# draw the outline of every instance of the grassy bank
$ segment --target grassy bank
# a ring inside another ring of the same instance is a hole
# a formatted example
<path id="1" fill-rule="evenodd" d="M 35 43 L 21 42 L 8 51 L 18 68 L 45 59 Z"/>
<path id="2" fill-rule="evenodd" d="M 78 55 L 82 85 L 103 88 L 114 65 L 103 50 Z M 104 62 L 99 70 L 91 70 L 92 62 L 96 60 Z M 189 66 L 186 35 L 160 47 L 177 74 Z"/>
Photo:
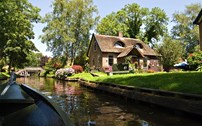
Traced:
<path id="1" fill-rule="evenodd" d="M 77 77 L 92 81 L 103 82 L 112 83 L 116 84 L 132 86 L 139 87 L 150 88 L 164 90 L 170 91 L 174 91 L 186 93 L 201 94 L 202 96 L 202 72 L 181 72 L 179 73 L 159 73 L 139 74 L 126 74 L 118 75 L 108 76 L 104 74 L 101 74 L 100 77 L 94 77 L 88 73 L 83 73 L 74 75 L 73 78 Z"/>

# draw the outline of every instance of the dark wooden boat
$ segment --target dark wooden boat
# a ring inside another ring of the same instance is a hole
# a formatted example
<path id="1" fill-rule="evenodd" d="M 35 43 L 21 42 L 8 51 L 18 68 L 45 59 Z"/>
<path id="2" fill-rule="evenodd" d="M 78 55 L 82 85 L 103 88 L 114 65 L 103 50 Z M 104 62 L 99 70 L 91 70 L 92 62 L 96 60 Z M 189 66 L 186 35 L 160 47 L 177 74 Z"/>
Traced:
<path id="1" fill-rule="evenodd" d="M 48 98 L 37 91 L 24 84 L 19 84 L 14 81 L 12 76 L 8 83 L 2 84 L 0 84 L 0 126 L 71 126 L 73 125 L 67 115 L 57 105 Z"/>

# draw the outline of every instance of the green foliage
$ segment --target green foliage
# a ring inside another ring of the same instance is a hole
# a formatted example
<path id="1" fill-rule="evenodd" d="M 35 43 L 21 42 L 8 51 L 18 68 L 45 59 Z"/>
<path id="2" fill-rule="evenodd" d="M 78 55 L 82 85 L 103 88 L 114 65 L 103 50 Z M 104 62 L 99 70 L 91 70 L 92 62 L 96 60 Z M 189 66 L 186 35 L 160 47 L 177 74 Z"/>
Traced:
<path id="1" fill-rule="evenodd" d="M 118 66 L 118 64 L 113 64 L 112 67 L 112 71 L 119 71 Z"/>
<path id="2" fill-rule="evenodd" d="M 6 63 L 6 60 L 7 59 L 4 58 L 0 59 L 0 73 L 1 71 L 4 65 L 5 67 Z"/>
<path id="3" fill-rule="evenodd" d="M 202 62 L 202 51 L 198 52 L 196 52 L 189 54 L 187 60 L 190 66 L 190 69 L 196 70 L 196 69 L 200 71 L 201 70 Z"/>
<path id="4" fill-rule="evenodd" d="M 44 67 L 45 71 L 44 75 L 46 76 L 50 71 L 54 71 L 55 70 L 54 67 L 54 63 L 51 59 L 49 60 L 48 60 L 47 64 L 46 62 Z"/>
<path id="5" fill-rule="evenodd" d="M 102 19 L 100 23 L 97 25 L 97 29 L 96 30 L 99 34 L 110 35 L 117 35 L 117 34 L 120 30 L 123 34 L 123 36 L 128 36 L 129 38 L 129 34 L 127 34 L 127 32 L 128 28 L 124 20 L 125 17 L 126 19 L 126 15 L 124 11 L 118 11 L 117 13 L 113 12 Z"/>
<path id="6" fill-rule="evenodd" d="M 114 71 L 122 71 L 129 70 L 129 64 L 125 63 L 121 63 L 123 64 L 113 64 L 112 69 Z"/>
<path id="7" fill-rule="evenodd" d="M 53 3 L 53 12 L 51 13 L 46 14 L 44 21 L 44 23 L 48 24 L 43 29 L 43 35 L 41 35 L 42 42 L 47 44 L 48 50 L 52 52 L 54 56 L 65 56 L 65 62 L 70 60 L 67 59 L 71 57 L 71 63 L 69 64 L 73 64 L 75 57 L 85 50 L 86 51 L 88 46 L 90 31 L 93 27 L 96 22 L 98 17 L 94 15 L 97 11 L 96 6 L 93 5 L 93 1 L 91 0 L 55 0 Z"/>
<path id="8" fill-rule="evenodd" d="M 164 70 L 169 71 L 172 67 L 178 60 L 178 59 L 182 57 L 182 47 L 179 41 L 175 40 L 173 40 L 173 39 L 169 37 L 165 37 L 162 43 L 158 45 L 157 50 L 161 55 L 161 61 L 160 59 L 162 66 L 163 64 Z"/>
<path id="9" fill-rule="evenodd" d="M 48 61 L 50 58 L 51 57 L 46 56 L 42 56 L 40 59 L 40 67 L 46 66 L 45 65 Z"/>
<path id="10" fill-rule="evenodd" d="M 167 32 L 167 26 L 168 18 L 164 11 L 159 8 L 153 8 L 150 12 L 148 8 L 141 8 L 138 4 L 134 3 L 132 4 L 126 5 L 125 7 L 117 12 L 113 12 L 102 19 L 100 23 L 98 25 L 96 31 L 101 34 L 111 35 L 115 35 L 115 37 L 118 33 L 118 32 L 122 31 L 124 37 L 137 38 L 142 40 L 146 42 L 148 41 L 152 45 L 162 37 L 165 32 Z"/>
<path id="11" fill-rule="evenodd" d="M 55 71 L 60 68 L 62 68 L 62 64 L 61 60 L 62 62 L 62 57 L 56 57 L 58 58 L 54 57 L 56 58 L 49 59 L 47 63 L 45 63 L 44 69 L 49 73 L 51 71 Z"/>
<path id="12" fill-rule="evenodd" d="M 202 65 L 199 65 L 196 70 L 198 71 L 202 71 Z"/>
<path id="13" fill-rule="evenodd" d="M 40 64 L 41 60 L 40 62 L 42 55 L 42 53 L 40 53 L 30 52 L 27 57 L 26 56 L 27 62 L 26 61 L 25 66 L 37 67 L 41 65 Z"/>
<path id="14" fill-rule="evenodd" d="M 153 47 L 156 43 L 156 42 L 160 40 L 163 35 L 164 37 L 164 34 L 168 32 L 167 30 L 167 26 L 168 18 L 165 12 L 159 8 L 157 7 L 154 8 L 153 7 L 150 13 L 150 17 L 149 15 L 146 19 L 145 28 L 145 36 L 143 40 L 146 38 L 146 39 Z"/>
<path id="15" fill-rule="evenodd" d="M 142 8 L 137 4 L 133 3 L 135 4 L 127 5 L 121 10 L 125 11 L 125 12 L 127 15 L 125 19 L 126 19 L 126 21 L 128 29 L 127 31 L 129 35 L 129 37 L 134 38 L 135 38 L 139 35 L 141 31 L 141 27 L 144 23 L 146 20 L 146 18 L 149 13 L 149 9 L 147 8 Z"/>
<path id="16" fill-rule="evenodd" d="M 74 64 L 81 65 L 81 66 L 85 66 L 86 63 L 88 63 L 88 58 L 86 52 L 83 52 L 79 54 L 75 59 Z"/>
<path id="17" fill-rule="evenodd" d="M 9 78 L 11 76 L 9 74 L 4 72 L 0 72 L 0 80 Z"/>
<path id="18" fill-rule="evenodd" d="M 0 48 L 0 58 L 4 57 L 8 57 L 9 61 L 10 69 L 12 65 L 14 68 L 15 66 L 19 67 L 23 67 L 23 63 L 27 62 L 26 58 L 29 52 L 33 51 L 37 51 L 36 47 L 35 47 L 33 42 L 30 40 L 34 38 L 34 35 L 32 22 L 38 22 L 40 18 L 39 13 L 40 9 L 31 5 L 27 0 L 18 0 L 16 1 L 4 0 L 0 2 L 0 20 L 1 18 L 0 25 L 0 43 L 1 41 Z"/>
<path id="19" fill-rule="evenodd" d="M 198 27 L 197 25 L 193 25 L 193 21 L 194 21 L 197 15 L 200 11 L 202 7 L 200 3 L 195 3 L 197 4 L 193 4 L 186 6 L 186 9 L 182 12 L 177 12 L 173 14 L 173 21 L 175 24 L 172 29 L 171 32 L 174 39 L 180 40 L 186 54 L 191 53 L 195 52 L 193 51 L 198 51 L 196 47 L 198 45 L 199 37 L 199 32 Z"/>

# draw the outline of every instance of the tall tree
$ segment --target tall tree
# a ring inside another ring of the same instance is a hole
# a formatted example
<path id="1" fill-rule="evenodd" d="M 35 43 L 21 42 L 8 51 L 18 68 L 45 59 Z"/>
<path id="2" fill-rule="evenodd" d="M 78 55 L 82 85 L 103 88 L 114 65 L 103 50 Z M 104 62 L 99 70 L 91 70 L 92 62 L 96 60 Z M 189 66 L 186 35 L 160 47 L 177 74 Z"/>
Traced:
<path id="1" fill-rule="evenodd" d="M 165 33 L 168 33 L 167 27 L 168 21 L 168 17 L 167 17 L 165 12 L 159 8 L 157 7 L 153 8 L 152 9 L 149 16 L 146 18 L 145 29 L 145 34 L 143 40 L 143 41 L 148 40 L 146 41 L 150 42 L 151 46 L 154 46 L 156 42 L 160 40 L 162 36 L 164 36 Z"/>
<path id="2" fill-rule="evenodd" d="M 136 37 L 140 36 L 141 31 L 141 27 L 142 27 L 144 23 L 145 25 L 146 18 L 149 13 L 149 9 L 147 8 L 141 8 L 138 4 L 134 3 L 133 4 L 129 5 L 131 4 L 125 6 L 122 10 L 127 14 L 127 17 L 124 19 L 127 21 L 125 21 L 128 27 L 128 31 L 127 32 L 129 35 L 129 37 L 134 38 L 138 38 Z"/>
<path id="3" fill-rule="evenodd" d="M 28 60 L 26 60 L 27 54 L 31 52 L 32 51 L 37 51 L 37 50 L 34 44 L 31 40 L 34 36 L 33 27 L 32 22 L 38 22 L 40 18 L 39 13 L 40 9 L 34 6 L 26 0 L 19 0 L 15 1 L 9 0 L 2 0 L 4 1 L 0 1 L 0 30 L 0 43 L 1 41 L 0 48 L 0 58 L 4 57 L 8 57 L 9 61 L 9 69 L 12 67 L 22 67 L 23 63 L 24 63 Z"/>
<path id="4" fill-rule="evenodd" d="M 119 31 L 123 32 L 124 37 L 137 38 L 142 40 L 146 42 L 146 43 L 150 43 L 151 45 L 155 44 L 155 42 L 159 41 L 160 37 L 162 37 L 163 33 L 167 32 L 167 27 L 168 18 L 164 11 L 159 8 L 153 8 L 150 12 L 148 8 L 141 8 L 138 4 L 134 3 L 132 4 L 126 5 L 124 8 L 115 13 L 115 12 L 112 13 L 103 18 L 99 24 L 98 25 L 96 31 L 101 34 L 113 35 L 117 35 Z"/>
<path id="5" fill-rule="evenodd" d="M 26 66 L 35 67 L 39 67 L 40 66 L 41 58 L 43 57 L 42 53 L 40 53 L 30 52 L 27 56 L 26 60 L 27 58 L 27 62 L 23 65 Z"/>
<path id="6" fill-rule="evenodd" d="M 130 36 L 127 33 L 128 27 L 125 22 L 126 15 L 125 11 L 121 11 L 121 10 L 117 12 L 118 13 L 113 12 L 102 19 L 100 23 L 97 26 L 97 32 L 101 34 L 108 35 L 118 35 L 116 34 L 120 31 L 123 32 L 124 37 L 125 36 Z"/>
<path id="7" fill-rule="evenodd" d="M 68 60 L 68 57 L 71 57 L 71 63 L 69 64 L 73 64 L 74 60 L 74 59 L 82 50 L 86 50 L 89 40 L 90 31 L 96 23 L 98 18 L 93 14 L 97 14 L 97 10 L 96 6 L 93 5 L 93 1 L 91 0 L 55 0 L 53 3 L 53 12 L 45 15 L 44 22 L 48 25 L 42 29 L 44 33 L 41 37 L 42 38 L 42 42 L 47 44 L 48 50 L 52 52 L 54 56 L 61 56 L 61 55 L 65 56 L 66 60 L 64 60 L 63 65 L 64 66 Z"/>
<path id="8" fill-rule="evenodd" d="M 171 31 L 172 35 L 173 38 L 179 40 L 183 46 L 185 53 L 190 53 L 194 52 L 196 48 L 195 48 L 198 44 L 199 40 L 199 37 L 198 26 L 193 25 L 193 21 L 194 21 L 197 15 L 200 11 L 202 7 L 201 4 L 197 3 L 196 4 L 192 4 L 185 7 L 187 8 L 182 12 L 177 12 L 173 14 L 173 22 L 175 22 L 175 24 L 172 29 Z"/>
<path id="9" fill-rule="evenodd" d="M 158 45 L 157 50 L 161 56 L 161 60 L 160 60 L 162 64 L 165 71 L 169 71 L 173 66 L 179 59 L 180 58 L 181 58 L 183 50 L 182 52 L 182 46 L 178 40 L 174 40 L 170 37 L 169 36 L 165 36 L 162 43 Z"/>

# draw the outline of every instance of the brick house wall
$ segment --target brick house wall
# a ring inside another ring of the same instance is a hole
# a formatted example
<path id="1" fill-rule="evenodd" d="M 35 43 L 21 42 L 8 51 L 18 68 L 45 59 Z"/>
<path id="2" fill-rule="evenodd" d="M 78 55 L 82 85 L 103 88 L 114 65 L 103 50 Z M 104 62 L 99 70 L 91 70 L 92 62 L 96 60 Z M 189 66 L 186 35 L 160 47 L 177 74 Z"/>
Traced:
<path id="1" fill-rule="evenodd" d="M 89 64 L 91 69 L 100 69 L 102 66 L 102 53 L 99 47 L 98 46 L 98 45 L 95 39 L 93 39 L 92 46 L 90 47 Z"/>
<path id="2" fill-rule="evenodd" d="M 202 52 L 202 21 L 199 25 L 199 35 L 200 45 L 200 49 Z"/>

